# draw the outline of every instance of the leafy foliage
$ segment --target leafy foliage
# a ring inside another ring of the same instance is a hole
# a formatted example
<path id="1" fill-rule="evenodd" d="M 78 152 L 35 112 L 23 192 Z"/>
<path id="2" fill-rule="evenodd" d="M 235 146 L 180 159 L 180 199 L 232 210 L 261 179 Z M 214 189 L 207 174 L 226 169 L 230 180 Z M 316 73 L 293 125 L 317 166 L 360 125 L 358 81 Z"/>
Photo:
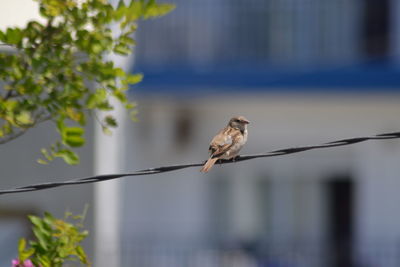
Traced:
<path id="1" fill-rule="evenodd" d="M 38 0 L 40 8 L 40 13 L 48 22 L 43 24 L 37 21 L 31 21 L 23 28 L 13 27 L 0 32 L 0 42 L 16 48 L 16 53 L 0 53 L 0 85 L 4 86 L 0 94 L 0 144 L 7 142 L 19 136 L 39 123 L 49 120 L 53 121 L 60 135 L 60 140 L 41 152 L 45 158 L 38 161 L 44 164 L 58 156 L 70 164 L 77 164 L 80 158 L 71 149 L 85 145 L 84 128 L 87 122 L 87 117 L 99 111 L 110 111 L 114 109 L 109 99 L 113 97 L 134 113 L 135 104 L 128 101 L 126 91 L 129 85 L 142 81 L 142 74 L 129 74 L 109 60 L 104 60 L 104 56 L 111 53 L 128 56 L 136 42 L 131 35 L 137 30 L 137 20 L 158 17 L 171 11 L 175 7 L 170 4 L 160 4 L 153 0 L 132 0 L 128 3 L 122 0 L 115 7 L 106 0 Z M 109 114 L 98 120 L 106 133 L 110 132 L 109 128 L 118 126 L 116 120 Z M 113 26 L 119 26 L 118 34 L 112 31 Z"/>
<path id="2" fill-rule="evenodd" d="M 45 213 L 43 218 L 32 215 L 28 216 L 33 226 L 33 232 L 36 240 L 29 241 L 29 246 L 24 238 L 20 239 L 18 246 L 18 253 L 19 255 L 18 262 L 25 262 L 28 260 L 32 262 L 34 266 L 51 267 L 61 267 L 65 261 L 77 261 L 88 266 L 90 265 L 89 261 L 83 248 L 80 244 L 87 237 L 88 233 L 87 231 L 83 230 L 82 221 L 85 216 L 73 216 L 69 213 L 66 214 L 66 218 L 63 220 L 54 218 L 50 213 Z M 68 222 L 68 218 L 78 222 L 74 223 Z"/>

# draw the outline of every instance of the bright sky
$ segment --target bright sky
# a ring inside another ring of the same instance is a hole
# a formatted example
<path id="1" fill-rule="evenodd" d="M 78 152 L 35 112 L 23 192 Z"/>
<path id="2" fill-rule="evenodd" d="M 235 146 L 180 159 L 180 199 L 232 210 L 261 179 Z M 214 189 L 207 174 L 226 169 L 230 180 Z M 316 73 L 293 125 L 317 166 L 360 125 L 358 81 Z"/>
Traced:
<path id="1" fill-rule="evenodd" d="M 0 29 L 3 30 L 8 27 L 13 26 L 24 26 L 28 21 L 33 20 L 42 20 L 38 12 L 38 3 L 33 0 L 0 0 Z"/>

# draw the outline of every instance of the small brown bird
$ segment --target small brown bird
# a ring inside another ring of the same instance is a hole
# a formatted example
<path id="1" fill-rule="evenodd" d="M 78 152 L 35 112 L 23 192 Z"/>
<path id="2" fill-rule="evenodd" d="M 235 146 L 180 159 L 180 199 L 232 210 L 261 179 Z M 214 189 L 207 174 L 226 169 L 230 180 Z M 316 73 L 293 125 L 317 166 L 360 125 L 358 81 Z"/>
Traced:
<path id="1" fill-rule="evenodd" d="M 220 159 L 231 159 L 236 157 L 243 146 L 246 143 L 248 134 L 247 127 L 249 122 L 246 118 L 241 116 L 231 118 L 227 126 L 218 133 L 212 140 L 209 147 L 210 157 L 202 168 L 200 172 L 208 172 L 216 162 Z"/>

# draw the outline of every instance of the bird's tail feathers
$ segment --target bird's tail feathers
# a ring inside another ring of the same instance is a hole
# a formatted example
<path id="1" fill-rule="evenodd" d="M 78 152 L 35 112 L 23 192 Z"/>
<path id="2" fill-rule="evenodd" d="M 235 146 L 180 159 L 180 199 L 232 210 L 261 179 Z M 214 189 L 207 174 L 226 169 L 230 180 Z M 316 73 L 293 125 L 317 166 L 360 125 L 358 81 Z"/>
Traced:
<path id="1" fill-rule="evenodd" d="M 218 158 L 209 158 L 200 171 L 203 172 L 208 172 L 212 167 L 218 160 Z"/>

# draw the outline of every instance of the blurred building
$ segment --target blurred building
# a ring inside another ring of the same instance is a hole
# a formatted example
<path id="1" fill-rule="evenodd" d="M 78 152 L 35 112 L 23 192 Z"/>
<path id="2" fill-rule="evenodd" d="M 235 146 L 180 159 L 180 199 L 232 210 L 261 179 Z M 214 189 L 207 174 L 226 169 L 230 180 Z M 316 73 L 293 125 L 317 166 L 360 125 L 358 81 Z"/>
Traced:
<path id="1" fill-rule="evenodd" d="M 241 114 L 251 119 L 249 141 L 242 153 L 258 153 L 288 147 L 317 144 L 343 138 L 395 131 L 400 128 L 400 71 L 398 67 L 400 18 L 399 1 L 311 0 L 226 0 L 176 1 L 177 9 L 171 14 L 158 20 L 143 22 L 137 35 L 138 45 L 132 71 L 145 73 L 145 80 L 132 90 L 132 97 L 139 102 L 139 123 L 130 125 L 125 155 L 127 170 L 171 164 L 195 162 L 206 158 L 209 141 L 231 116 Z M 396 140 L 365 143 L 357 145 L 214 167 L 208 175 L 193 169 L 150 177 L 124 179 L 122 234 L 123 238 L 123 261 L 125 265 L 140 266 L 399 266 L 400 217 L 397 213 L 398 191 L 400 184 L 400 144 Z"/>

